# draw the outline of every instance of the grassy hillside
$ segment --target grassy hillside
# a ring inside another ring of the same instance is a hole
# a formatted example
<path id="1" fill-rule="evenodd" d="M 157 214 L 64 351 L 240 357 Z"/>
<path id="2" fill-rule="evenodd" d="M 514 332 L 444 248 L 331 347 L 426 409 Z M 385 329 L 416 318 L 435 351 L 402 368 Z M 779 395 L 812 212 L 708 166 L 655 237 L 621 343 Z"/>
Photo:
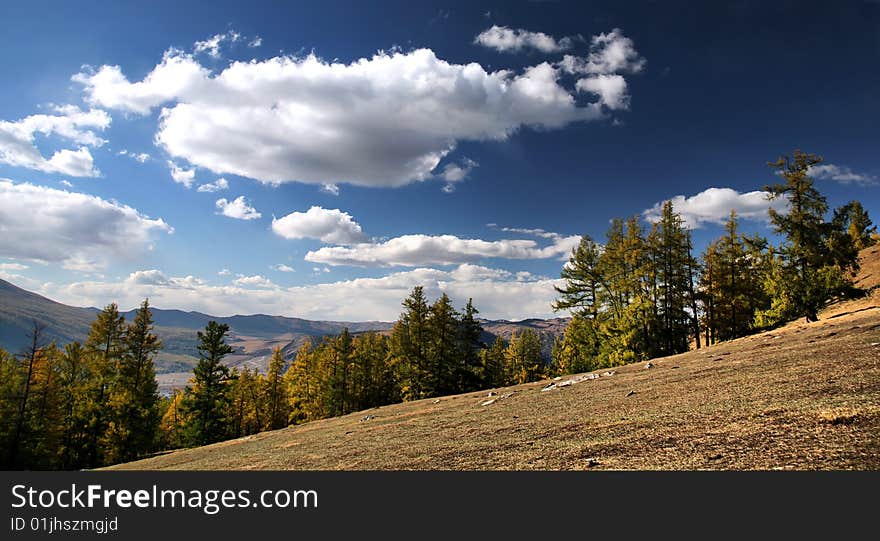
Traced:
<path id="1" fill-rule="evenodd" d="M 867 252 L 857 284 L 872 291 L 868 297 L 829 307 L 817 323 L 794 322 L 780 329 L 665 358 L 595 373 L 588 379 L 582 375 L 494 390 L 392 405 L 195 449 L 183 450 L 124 465 L 119 469 L 469 469 L 880 469 L 880 290 L 880 247 Z"/>

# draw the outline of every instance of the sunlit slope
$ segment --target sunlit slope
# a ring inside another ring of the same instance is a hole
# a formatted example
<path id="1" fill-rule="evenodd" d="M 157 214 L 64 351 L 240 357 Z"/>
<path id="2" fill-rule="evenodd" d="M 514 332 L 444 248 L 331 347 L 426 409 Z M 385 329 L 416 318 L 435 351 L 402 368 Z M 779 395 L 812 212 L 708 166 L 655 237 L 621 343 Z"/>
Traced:
<path id="1" fill-rule="evenodd" d="M 384 407 L 199 448 L 179 451 L 117 467 L 127 469 L 725 469 L 880 469 L 880 290 L 880 248 L 865 251 L 858 286 L 873 290 L 869 297 L 829 307 L 817 323 L 796 322 L 773 331 L 674 356 L 619 368 L 614 372 L 562 386 L 570 377 L 556 381 L 556 389 L 542 391 L 549 381 L 484 392 L 466 394 Z"/>

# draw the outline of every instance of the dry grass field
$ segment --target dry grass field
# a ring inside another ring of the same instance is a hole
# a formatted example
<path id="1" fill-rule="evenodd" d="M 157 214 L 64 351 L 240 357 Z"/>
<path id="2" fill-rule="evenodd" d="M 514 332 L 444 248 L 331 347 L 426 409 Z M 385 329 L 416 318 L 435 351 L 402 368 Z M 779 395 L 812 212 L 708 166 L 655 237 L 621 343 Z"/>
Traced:
<path id="1" fill-rule="evenodd" d="M 577 376 L 493 390 L 445 397 L 383 407 L 194 449 L 181 450 L 123 465 L 116 469 L 329 470 L 576 470 L 589 469 L 634 470 L 785 470 L 880 469 L 880 288 L 880 247 L 866 251 L 858 285 L 873 291 L 868 297 L 827 308 L 816 323 L 795 322 L 776 330 L 669 357 L 617 368 L 611 375 L 600 369 L 593 379 Z M 541 390 L 554 382 L 556 388 Z"/>

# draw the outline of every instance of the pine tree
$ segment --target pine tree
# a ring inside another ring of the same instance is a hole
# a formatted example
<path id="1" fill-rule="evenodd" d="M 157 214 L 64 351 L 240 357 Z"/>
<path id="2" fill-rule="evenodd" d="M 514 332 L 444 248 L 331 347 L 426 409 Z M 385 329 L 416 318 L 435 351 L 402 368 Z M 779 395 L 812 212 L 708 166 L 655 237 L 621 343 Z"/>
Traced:
<path id="1" fill-rule="evenodd" d="M 264 393 L 266 397 L 267 414 L 266 418 L 268 430 L 274 430 L 287 426 L 289 413 L 287 393 L 283 378 L 284 366 L 285 362 L 281 348 L 277 346 L 273 351 L 264 380 Z"/>
<path id="2" fill-rule="evenodd" d="M 511 383 L 519 384 L 538 380 L 544 375 L 544 362 L 542 357 L 540 340 L 536 332 L 530 329 L 525 329 L 520 332 L 513 334 L 505 352 L 505 368 L 508 374 L 507 378 Z"/>
<path id="3" fill-rule="evenodd" d="M 554 344 L 553 353 L 552 374 L 561 375 L 592 371 L 600 367 L 598 358 L 600 338 L 596 326 L 595 319 L 575 314 L 565 329 L 563 337 Z"/>
<path id="4" fill-rule="evenodd" d="M 413 400 L 425 397 L 428 371 L 427 351 L 428 339 L 428 316 L 429 310 L 422 286 L 416 286 L 410 295 L 403 301 L 404 311 L 391 331 L 391 352 L 394 364 L 398 367 L 401 390 L 404 400 Z"/>
<path id="5" fill-rule="evenodd" d="M 507 371 L 505 368 L 505 356 L 507 345 L 501 336 L 497 336 L 491 347 L 484 349 L 480 352 L 481 364 L 481 374 L 482 386 L 485 388 L 495 388 L 504 386 L 508 384 Z"/>
<path id="6" fill-rule="evenodd" d="M 124 334 L 124 352 L 119 362 L 116 376 L 110 391 L 109 406 L 112 412 L 107 436 L 108 442 L 107 456 L 110 462 L 128 461 L 152 451 L 155 447 L 160 420 L 158 405 L 158 386 L 155 376 L 154 357 L 163 347 L 157 335 L 153 333 L 153 322 L 148 300 L 144 300 Z"/>
<path id="7" fill-rule="evenodd" d="M 222 362 L 224 357 L 234 351 L 225 341 L 229 329 L 228 325 L 210 321 L 203 332 L 199 331 L 197 335 L 199 342 L 197 348 L 200 358 L 194 370 L 194 376 L 186 391 L 184 406 L 188 419 L 187 431 L 189 441 L 197 446 L 220 441 L 226 437 L 227 431 L 226 413 L 228 408 L 229 398 L 228 382 L 229 370 Z"/>
<path id="8" fill-rule="evenodd" d="M 454 308 L 451 300 L 444 292 L 430 307 L 426 323 L 427 327 L 427 366 L 428 376 L 423 394 L 428 397 L 445 395 L 454 392 L 456 385 L 459 380 L 460 354 L 457 339 L 459 325 L 458 314 Z"/>
<path id="9" fill-rule="evenodd" d="M 86 355 L 90 365 L 91 378 L 89 408 L 89 437 L 87 449 L 87 466 L 92 468 L 105 464 L 105 440 L 111 419 L 109 404 L 110 391 L 116 377 L 118 366 L 125 352 L 124 334 L 125 330 L 125 319 L 118 311 L 117 304 L 111 303 L 100 312 L 92 324 L 85 345 Z"/>
<path id="10" fill-rule="evenodd" d="M 91 373 L 85 350 L 78 342 L 73 342 L 65 347 L 60 369 L 61 389 L 60 401 L 63 414 L 63 424 L 66 428 L 62 440 L 59 456 L 60 468 L 66 470 L 84 468 L 87 463 L 87 447 L 89 436 L 90 409 L 88 405 Z"/>
<path id="11" fill-rule="evenodd" d="M 805 317 L 808 322 L 818 320 L 818 311 L 830 298 L 846 289 L 847 283 L 840 268 L 846 267 L 846 262 L 837 259 L 838 255 L 828 249 L 829 233 L 832 228 L 825 220 L 828 207 L 825 197 L 819 193 L 809 175 L 810 169 L 823 161 L 821 157 L 795 150 L 793 157 L 784 156 L 769 164 L 784 181 L 764 187 L 771 199 L 785 199 L 787 203 L 787 212 L 781 212 L 771 208 L 769 212 L 770 219 L 776 233 L 784 236 L 785 240 L 779 251 L 779 261 L 768 281 L 767 288 L 775 294 L 772 309 L 762 314 L 762 321 L 779 322 L 796 317 Z"/>
<path id="12" fill-rule="evenodd" d="M 484 331 L 476 317 L 479 312 L 473 304 L 473 299 L 469 298 L 461 317 L 459 328 L 458 350 L 461 360 L 458 380 L 456 386 L 458 392 L 467 392 L 480 388 L 480 376 L 481 368 L 480 353 L 484 348 L 481 340 Z"/>

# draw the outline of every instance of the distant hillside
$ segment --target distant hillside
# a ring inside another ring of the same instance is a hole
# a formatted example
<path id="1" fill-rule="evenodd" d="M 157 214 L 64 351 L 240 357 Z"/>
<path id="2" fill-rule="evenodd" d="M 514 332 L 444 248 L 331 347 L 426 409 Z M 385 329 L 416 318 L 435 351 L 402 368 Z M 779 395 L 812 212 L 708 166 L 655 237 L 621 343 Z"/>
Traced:
<path id="1" fill-rule="evenodd" d="M 225 360 L 228 365 L 266 370 L 272 350 L 276 347 L 282 348 L 286 359 L 291 359 L 306 339 L 337 334 L 347 327 L 352 333 L 390 330 L 394 323 L 376 321 L 360 322 L 317 321 L 288 317 L 257 314 L 218 317 L 198 312 L 152 308 L 155 330 L 165 345 L 157 359 L 156 366 L 160 387 L 164 392 L 185 385 L 197 360 L 196 331 L 203 329 L 210 319 L 230 326 L 229 343 L 236 351 Z M 67 306 L 0 280 L 0 347 L 16 353 L 26 346 L 33 319 L 46 326 L 46 338 L 62 346 L 75 341 L 83 342 L 98 309 Z M 518 322 L 481 320 L 486 333 L 483 338 L 486 343 L 491 343 L 498 335 L 508 341 L 513 332 L 528 328 L 538 332 L 541 339 L 545 359 L 549 360 L 553 343 L 556 337 L 561 336 L 567 323 L 568 318 L 556 318 L 551 320 L 530 319 Z M 134 310 L 123 313 L 128 322 L 134 317 Z"/>

